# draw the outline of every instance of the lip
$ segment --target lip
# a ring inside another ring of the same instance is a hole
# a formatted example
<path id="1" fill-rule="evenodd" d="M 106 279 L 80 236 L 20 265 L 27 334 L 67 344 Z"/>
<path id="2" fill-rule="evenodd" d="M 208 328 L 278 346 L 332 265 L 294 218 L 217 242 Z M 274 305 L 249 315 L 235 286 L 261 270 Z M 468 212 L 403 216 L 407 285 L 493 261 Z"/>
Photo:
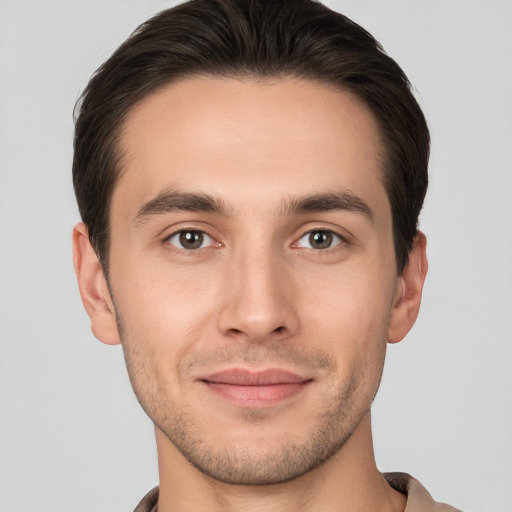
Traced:
<path id="1" fill-rule="evenodd" d="M 231 368 L 198 379 L 213 393 L 231 402 L 244 407 L 266 407 L 278 404 L 300 393 L 313 379 L 300 376 L 287 370 L 274 368 L 261 371 L 253 371 L 243 368 Z"/>

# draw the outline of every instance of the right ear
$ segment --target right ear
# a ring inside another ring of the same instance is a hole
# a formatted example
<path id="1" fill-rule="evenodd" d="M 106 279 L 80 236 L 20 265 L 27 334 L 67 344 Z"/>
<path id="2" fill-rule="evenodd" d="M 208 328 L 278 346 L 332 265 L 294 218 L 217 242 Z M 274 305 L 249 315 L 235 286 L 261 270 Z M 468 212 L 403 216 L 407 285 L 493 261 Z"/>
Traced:
<path id="1" fill-rule="evenodd" d="M 121 343 L 117 326 L 115 309 L 100 262 L 90 242 L 86 224 L 78 223 L 73 230 L 73 260 L 82 302 L 91 320 L 91 328 L 95 337 L 104 343 L 112 345 Z"/>

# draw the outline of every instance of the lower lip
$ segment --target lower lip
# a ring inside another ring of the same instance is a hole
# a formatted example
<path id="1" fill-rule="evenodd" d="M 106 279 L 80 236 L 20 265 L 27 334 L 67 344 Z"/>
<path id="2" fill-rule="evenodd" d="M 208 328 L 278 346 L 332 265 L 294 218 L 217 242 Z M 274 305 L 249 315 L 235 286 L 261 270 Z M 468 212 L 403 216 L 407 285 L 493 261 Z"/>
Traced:
<path id="1" fill-rule="evenodd" d="M 290 398 L 302 391 L 308 385 L 310 381 L 294 383 L 289 383 L 265 385 L 236 385 L 216 382 L 202 381 L 212 392 L 232 402 L 245 407 L 260 407 L 271 406 Z"/>

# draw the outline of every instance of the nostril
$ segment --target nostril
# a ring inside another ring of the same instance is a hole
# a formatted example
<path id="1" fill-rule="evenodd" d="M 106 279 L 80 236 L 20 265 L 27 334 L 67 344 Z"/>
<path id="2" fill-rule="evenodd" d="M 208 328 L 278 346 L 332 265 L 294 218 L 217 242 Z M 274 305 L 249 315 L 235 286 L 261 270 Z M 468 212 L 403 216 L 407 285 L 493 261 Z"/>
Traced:
<path id="1" fill-rule="evenodd" d="M 278 333 L 278 334 L 283 332 L 285 329 L 285 327 L 284 326 L 280 326 L 276 328 L 275 328 L 273 332 Z"/>

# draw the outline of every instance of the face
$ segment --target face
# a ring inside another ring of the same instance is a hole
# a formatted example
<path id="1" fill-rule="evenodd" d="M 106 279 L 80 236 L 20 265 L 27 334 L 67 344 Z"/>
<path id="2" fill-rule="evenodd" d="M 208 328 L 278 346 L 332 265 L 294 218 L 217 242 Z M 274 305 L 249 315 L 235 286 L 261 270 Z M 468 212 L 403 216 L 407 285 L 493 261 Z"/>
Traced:
<path id="1" fill-rule="evenodd" d="M 375 120 L 366 107 L 351 93 L 308 81 L 286 79 L 274 82 L 196 77 L 173 84 L 140 102 L 129 114 L 121 139 L 122 174 L 114 192 L 111 208 L 110 299 L 122 342 L 130 378 L 139 401 L 157 427 L 157 433 L 195 467 L 218 480 L 231 483 L 258 484 L 288 481 L 310 470 L 337 453 L 369 411 L 381 377 L 386 345 L 402 284 L 396 273 L 390 206 L 383 184 L 382 149 Z M 99 338 L 107 337 L 99 326 L 95 331 Z"/>

